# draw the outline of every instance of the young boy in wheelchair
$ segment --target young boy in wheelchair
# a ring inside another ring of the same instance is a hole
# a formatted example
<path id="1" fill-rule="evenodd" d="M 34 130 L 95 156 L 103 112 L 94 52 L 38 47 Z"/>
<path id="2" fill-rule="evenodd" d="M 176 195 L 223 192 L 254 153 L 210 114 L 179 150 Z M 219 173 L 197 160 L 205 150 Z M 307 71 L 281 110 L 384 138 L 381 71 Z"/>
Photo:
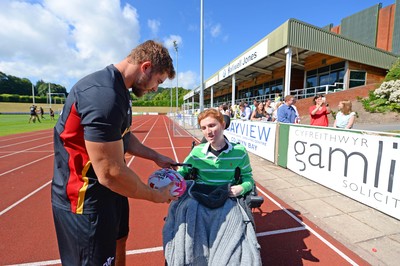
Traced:
<path id="1" fill-rule="evenodd" d="M 253 218 L 246 205 L 241 203 L 247 194 L 254 190 L 254 182 L 249 157 L 245 148 L 240 144 L 231 143 L 224 137 L 223 133 L 226 124 L 222 113 L 214 109 L 208 109 L 199 114 L 198 121 L 201 130 L 207 142 L 195 146 L 185 160 L 183 166 L 179 168 L 178 172 L 187 179 L 187 190 L 178 200 L 171 203 L 163 230 L 163 240 L 164 252 L 167 265 L 261 265 L 259 246 L 253 224 Z"/>

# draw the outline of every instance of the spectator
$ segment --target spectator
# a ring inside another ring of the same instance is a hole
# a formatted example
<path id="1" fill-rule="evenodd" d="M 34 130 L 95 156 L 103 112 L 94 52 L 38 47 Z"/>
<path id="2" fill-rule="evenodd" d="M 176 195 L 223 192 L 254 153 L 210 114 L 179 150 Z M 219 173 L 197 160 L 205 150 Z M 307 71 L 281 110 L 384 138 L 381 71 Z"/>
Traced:
<path id="1" fill-rule="evenodd" d="M 274 109 L 271 105 L 271 100 L 269 99 L 267 99 L 264 104 L 264 108 L 267 113 L 267 115 L 268 113 L 271 118 L 272 116 L 272 112 L 273 114 Z"/>
<path id="2" fill-rule="evenodd" d="M 274 110 L 272 114 L 272 122 L 276 122 L 278 117 L 277 114 L 278 109 L 282 104 L 282 102 L 277 102 L 275 106 Z"/>
<path id="3" fill-rule="evenodd" d="M 250 107 L 246 105 L 247 104 L 243 102 L 239 104 L 240 112 L 240 119 L 245 120 L 249 120 L 251 116 L 251 111 Z"/>
<path id="4" fill-rule="evenodd" d="M 347 100 L 344 100 L 339 102 L 338 106 L 339 110 L 336 116 L 333 126 L 337 128 L 350 129 L 353 127 L 355 121 L 356 113 L 352 111 L 352 105 L 351 101 Z"/>
<path id="5" fill-rule="evenodd" d="M 252 112 L 250 120 L 255 121 L 262 121 L 260 120 L 270 121 L 270 117 L 267 113 L 264 108 L 264 104 L 262 102 L 258 102 L 260 103 L 257 103 L 256 109 Z"/>
<path id="6" fill-rule="evenodd" d="M 275 97 L 274 100 L 275 104 L 282 101 L 282 99 L 279 93 L 275 93 Z"/>
<path id="7" fill-rule="evenodd" d="M 256 108 L 258 104 L 258 102 L 255 98 L 253 101 L 253 103 L 250 107 L 252 113 Z"/>
<path id="8" fill-rule="evenodd" d="M 296 118 L 297 116 L 296 111 L 292 106 L 295 100 L 294 101 L 294 96 L 290 95 L 286 95 L 288 96 L 285 96 L 284 104 L 278 108 L 277 115 L 278 119 L 277 117 L 278 122 L 289 123 L 295 123 Z"/>
<path id="9" fill-rule="evenodd" d="M 295 105 L 297 101 L 297 99 L 295 98 L 293 98 L 293 102 L 292 106 L 295 111 L 296 114 L 295 123 L 298 124 L 300 123 L 300 117 L 297 107 Z"/>
<path id="10" fill-rule="evenodd" d="M 327 127 L 329 124 L 328 116 L 331 112 L 331 110 L 328 103 L 326 102 L 326 98 L 321 95 L 316 95 L 313 99 L 313 103 L 315 104 L 309 107 L 310 121 L 310 125 L 317 126 L 322 126 Z"/>

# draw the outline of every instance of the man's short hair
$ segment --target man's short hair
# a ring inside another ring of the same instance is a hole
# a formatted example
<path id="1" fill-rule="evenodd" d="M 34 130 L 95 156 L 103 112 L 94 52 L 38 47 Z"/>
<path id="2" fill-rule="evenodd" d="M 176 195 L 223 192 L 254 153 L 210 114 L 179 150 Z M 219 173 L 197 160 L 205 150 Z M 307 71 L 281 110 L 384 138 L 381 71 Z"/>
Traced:
<path id="1" fill-rule="evenodd" d="M 152 65 L 152 73 L 158 73 L 160 74 L 167 73 L 169 79 L 173 79 L 176 73 L 175 72 L 172 59 L 167 49 L 160 43 L 156 42 L 152 40 L 148 40 L 134 48 L 128 56 L 129 60 L 129 63 L 138 64 L 148 61 L 150 61 Z"/>
<path id="2" fill-rule="evenodd" d="M 287 95 L 286 97 L 285 95 L 284 101 L 287 102 L 291 99 L 295 97 L 291 95 Z"/>

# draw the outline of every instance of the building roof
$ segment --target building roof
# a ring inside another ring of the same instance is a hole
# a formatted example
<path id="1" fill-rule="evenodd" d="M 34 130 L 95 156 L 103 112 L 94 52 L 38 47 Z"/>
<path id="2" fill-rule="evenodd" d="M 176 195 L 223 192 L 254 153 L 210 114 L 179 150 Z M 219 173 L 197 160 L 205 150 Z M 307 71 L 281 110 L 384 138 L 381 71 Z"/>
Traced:
<path id="1" fill-rule="evenodd" d="M 231 78 L 234 73 L 237 83 L 250 80 L 261 74 L 272 73 L 273 70 L 285 66 L 286 62 L 286 54 L 285 50 L 290 47 L 293 53 L 292 60 L 292 68 L 304 70 L 305 59 L 310 56 L 317 54 L 324 54 L 375 67 L 385 69 L 390 69 L 399 56 L 390 52 L 355 41 L 346 37 L 295 19 L 289 19 L 284 23 L 237 57 L 227 64 L 205 81 L 204 94 L 205 96 L 210 94 L 210 87 L 213 86 L 214 92 L 231 84 Z M 185 100 L 200 92 L 200 86 L 193 91 L 184 96 Z"/>

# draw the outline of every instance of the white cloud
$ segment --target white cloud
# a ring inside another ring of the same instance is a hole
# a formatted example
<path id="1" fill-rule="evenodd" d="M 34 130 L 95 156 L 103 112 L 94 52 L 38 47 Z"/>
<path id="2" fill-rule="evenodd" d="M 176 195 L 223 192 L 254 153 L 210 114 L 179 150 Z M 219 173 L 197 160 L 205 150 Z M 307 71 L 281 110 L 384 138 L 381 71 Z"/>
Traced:
<path id="1" fill-rule="evenodd" d="M 151 31 L 152 35 L 157 36 L 158 34 L 159 28 L 161 24 L 158 20 L 148 20 L 147 24 Z"/>
<path id="2" fill-rule="evenodd" d="M 196 88 L 198 86 L 199 82 L 199 78 L 197 77 L 195 72 L 191 71 L 187 71 L 185 72 L 179 72 L 178 75 L 178 87 L 180 87 L 191 90 Z M 177 81 L 175 76 L 175 79 L 171 80 L 168 79 L 160 86 L 165 88 L 176 87 L 177 85 Z"/>
<path id="3" fill-rule="evenodd" d="M 27 2 L 8 0 L 1 0 L 0 5 L 0 26 L 0 38 L 2 42 L 0 49 L 0 71 L 10 75 L 29 78 L 33 82 L 39 79 L 64 85 L 68 91 L 76 80 L 94 71 L 102 68 L 109 64 L 117 62 L 129 54 L 130 50 L 138 44 L 140 39 L 138 14 L 135 8 L 128 4 L 121 6 L 119 0 L 70 0 L 66 1 L 46 0 L 33 4 Z"/>
<path id="4" fill-rule="evenodd" d="M 221 32 L 221 24 L 215 24 L 217 25 L 212 25 L 210 29 L 210 32 L 211 36 L 215 38 L 219 36 Z"/>

